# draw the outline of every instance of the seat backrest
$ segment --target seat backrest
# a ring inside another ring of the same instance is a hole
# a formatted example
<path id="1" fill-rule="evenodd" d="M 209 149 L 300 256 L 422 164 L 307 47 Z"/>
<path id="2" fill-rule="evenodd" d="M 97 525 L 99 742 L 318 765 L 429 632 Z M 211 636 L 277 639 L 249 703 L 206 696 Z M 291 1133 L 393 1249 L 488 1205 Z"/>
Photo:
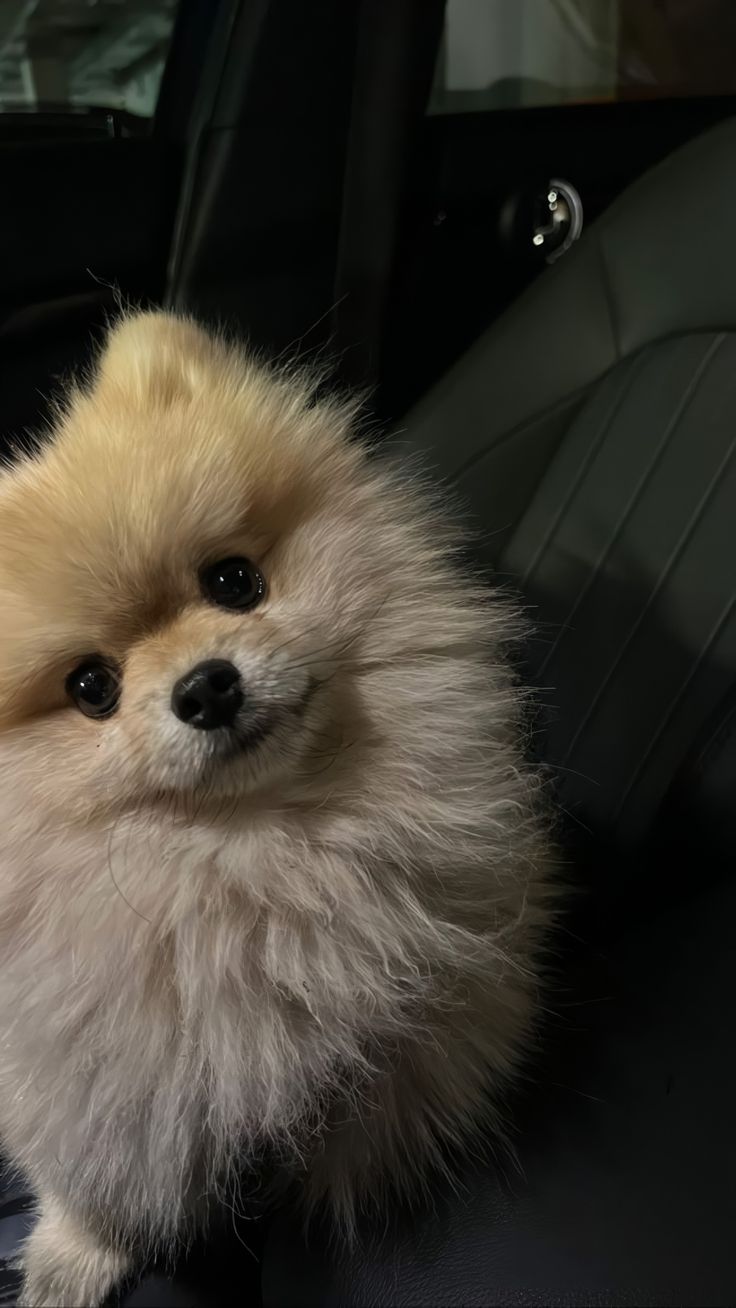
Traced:
<path id="1" fill-rule="evenodd" d="M 547 711 L 543 753 L 555 772 L 561 802 L 581 822 L 614 844 L 636 849 L 649 837 L 672 784 L 700 755 L 736 679 L 736 610 L 734 604 L 736 521 L 736 261 L 730 254 L 736 184 L 736 120 L 730 120 L 671 156 L 623 195 L 565 259 L 544 275 L 481 339 L 407 418 L 401 441 L 431 464 L 465 504 L 484 562 L 522 587 L 537 630 L 529 652 L 529 674 L 542 690 Z M 710 787 L 710 794 L 734 793 L 724 784 Z"/>

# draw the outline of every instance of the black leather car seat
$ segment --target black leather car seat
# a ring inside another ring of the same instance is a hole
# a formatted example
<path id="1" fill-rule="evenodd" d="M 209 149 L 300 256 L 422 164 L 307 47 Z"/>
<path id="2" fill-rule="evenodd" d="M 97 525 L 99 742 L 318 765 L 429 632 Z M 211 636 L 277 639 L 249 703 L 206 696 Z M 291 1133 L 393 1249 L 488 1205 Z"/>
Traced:
<path id="1" fill-rule="evenodd" d="M 736 669 L 736 615 L 733 604 L 736 486 L 736 261 L 731 254 L 732 165 L 736 148 L 736 126 L 731 120 L 674 155 L 625 193 L 570 255 L 540 279 L 445 378 L 407 420 L 409 446 L 423 454 L 466 503 L 485 560 L 518 583 L 537 621 L 538 639 L 529 664 L 533 679 L 552 688 L 554 712 L 545 749 L 547 760 L 570 770 L 560 779 L 561 796 L 604 833 L 627 845 L 641 843 L 679 763 L 733 682 Z"/>
<path id="2" fill-rule="evenodd" d="M 736 1007 L 735 884 L 729 879 L 736 857 L 736 585 L 736 260 L 732 254 L 736 122 L 730 121 L 678 152 L 629 190 L 564 258 L 499 320 L 405 420 L 402 443 L 423 456 L 466 509 L 482 562 L 523 591 L 537 628 L 526 663 L 545 709 L 536 745 L 552 776 L 590 899 L 553 995 L 547 1054 L 519 1116 L 519 1167 L 466 1166 L 459 1194 L 438 1194 L 435 1214 L 404 1221 L 377 1247 L 340 1261 L 316 1243 L 307 1249 L 285 1217 L 271 1231 L 264 1264 L 265 1303 L 271 1308 L 289 1305 L 726 1304 L 736 1303 L 736 1186 L 736 1057 L 733 1034 Z"/>

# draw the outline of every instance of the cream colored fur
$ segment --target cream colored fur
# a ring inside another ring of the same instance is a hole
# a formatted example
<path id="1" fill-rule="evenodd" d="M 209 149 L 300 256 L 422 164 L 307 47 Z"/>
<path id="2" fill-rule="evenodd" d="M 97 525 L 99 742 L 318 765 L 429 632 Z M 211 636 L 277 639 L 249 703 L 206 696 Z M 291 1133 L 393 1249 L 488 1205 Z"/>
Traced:
<path id="1" fill-rule="evenodd" d="M 157 314 L 130 317 L 113 331 L 93 381 L 72 394 L 47 447 L 0 477 L 0 1141 L 39 1194 L 40 1221 L 26 1251 L 25 1304 L 97 1304 L 122 1273 L 150 1251 L 186 1238 L 241 1165 L 269 1148 L 300 1181 L 308 1207 L 325 1198 L 347 1229 L 364 1198 L 411 1186 L 483 1123 L 498 1128 L 501 1098 L 529 1039 L 537 990 L 539 948 L 551 910 L 546 833 L 537 815 L 537 785 L 519 756 L 520 698 L 504 659 L 517 622 L 506 602 L 465 578 L 453 559 L 453 535 L 409 476 L 368 456 L 351 437 L 349 410 L 313 400 L 303 377 L 272 373 L 185 321 Z M 218 764 L 210 733 L 193 731 L 170 713 L 171 687 L 198 659 L 231 658 L 253 697 L 275 715 L 275 730 L 250 754 Z M 268 596 L 253 613 L 235 614 L 204 603 L 197 580 L 202 565 L 236 553 L 256 560 L 266 577 Z M 121 708 L 107 721 L 87 720 L 66 697 L 65 677 L 81 658 L 99 651 L 124 668 Z"/>

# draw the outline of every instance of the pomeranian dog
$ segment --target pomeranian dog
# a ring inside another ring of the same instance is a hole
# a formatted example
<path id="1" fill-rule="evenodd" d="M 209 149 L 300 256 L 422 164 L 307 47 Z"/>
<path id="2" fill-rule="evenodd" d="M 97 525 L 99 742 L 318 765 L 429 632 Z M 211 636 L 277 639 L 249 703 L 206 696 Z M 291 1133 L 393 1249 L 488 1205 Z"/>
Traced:
<path id="1" fill-rule="evenodd" d="M 272 371 L 186 320 L 155 313 L 129 316 L 112 330 L 93 377 L 70 393 L 49 442 L 0 476 L 0 1147 L 35 1187 L 39 1216 L 24 1251 L 24 1305 L 96 1305 L 149 1254 L 190 1238 L 239 1172 L 269 1152 L 299 1180 L 309 1210 L 324 1202 L 347 1231 L 364 1203 L 413 1186 L 481 1126 L 500 1130 L 502 1097 L 531 1036 L 540 953 L 553 902 L 547 830 L 520 748 L 521 697 L 504 657 L 517 628 L 514 610 L 459 569 L 453 535 L 412 477 L 368 455 L 353 435 L 350 408 L 318 397 L 301 374 Z"/>

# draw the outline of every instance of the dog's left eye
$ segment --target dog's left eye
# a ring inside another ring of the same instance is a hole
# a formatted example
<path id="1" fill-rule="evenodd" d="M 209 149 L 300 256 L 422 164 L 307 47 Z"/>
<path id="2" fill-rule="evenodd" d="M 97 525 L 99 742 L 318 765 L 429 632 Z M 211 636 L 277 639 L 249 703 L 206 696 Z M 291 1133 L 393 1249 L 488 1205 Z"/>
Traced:
<path id="1" fill-rule="evenodd" d="M 265 595 L 265 581 L 261 573 L 248 559 L 241 557 L 230 557 L 205 568 L 201 575 L 201 585 L 205 597 L 219 606 L 234 610 L 245 610 L 255 607 Z"/>
<path id="2" fill-rule="evenodd" d="M 99 718 L 108 716 L 114 712 L 117 707 L 120 695 L 120 674 L 114 666 L 102 659 L 90 658 L 81 663 L 67 678 L 66 687 L 69 695 L 81 712 L 90 717 Z"/>

